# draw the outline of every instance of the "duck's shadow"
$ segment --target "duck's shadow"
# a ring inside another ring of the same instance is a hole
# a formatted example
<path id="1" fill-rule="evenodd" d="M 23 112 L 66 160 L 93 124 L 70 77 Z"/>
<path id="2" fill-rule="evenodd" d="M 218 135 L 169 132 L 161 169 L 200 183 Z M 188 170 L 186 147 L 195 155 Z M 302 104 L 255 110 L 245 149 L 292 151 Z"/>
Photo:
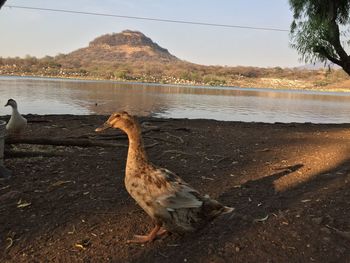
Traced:
<path id="1" fill-rule="evenodd" d="M 350 170 L 348 160 L 333 169 L 321 173 L 314 176 L 310 181 L 302 183 L 288 190 L 282 191 L 277 191 L 275 187 L 276 180 L 282 179 L 287 176 L 301 169 L 304 165 L 299 163 L 294 165 L 281 168 L 277 172 L 253 181 L 248 181 L 238 187 L 233 187 L 223 193 L 218 200 L 225 204 L 232 205 L 235 207 L 235 211 L 231 214 L 221 216 L 215 220 L 207 227 L 196 232 L 182 236 L 172 235 L 162 241 L 157 241 L 149 246 L 150 249 L 143 252 L 141 257 L 137 258 L 136 262 L 160 261 L 164 262 L 172 258 L 178 258 L 179 253 L 185 257 L 203 259 L 203 256 L 211 251 L 215 253 L 219 252 L 224 249 L 225 245 L 240 243 L 243 234 L 251 228 L 257 227 L 261 224 L 268 223 L 273 215 L 282 216 L 293 207 L 296 200 L 302 198 L 303 194 L 315 191 L 336 177 L 331 175 L 343 169 Z M 203 254 L 198 254 L 198 246 L 202 246 Z M 233 253 L 231 246 L 228 253 Z"/>

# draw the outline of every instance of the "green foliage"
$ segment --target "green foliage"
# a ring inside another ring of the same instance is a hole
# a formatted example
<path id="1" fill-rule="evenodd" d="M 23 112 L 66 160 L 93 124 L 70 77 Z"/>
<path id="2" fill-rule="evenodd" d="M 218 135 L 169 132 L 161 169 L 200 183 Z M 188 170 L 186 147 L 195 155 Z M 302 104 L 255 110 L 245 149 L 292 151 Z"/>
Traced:
<path id="1" fill-rule="evenodd" d="M 350 0 L 289 0 L 290 5 L 293 12 L 293 21 L 291 25 L 291 46 L 296 49 L 304 61 L 308 63 L 317 61 L 326 62 L 327 60 L 334 60 L 335 63 L 342 60 L 342 52 L 338 44 L 346 44 L 345 39 L 347 36 L 347 27 L 350 21 L 349 15 L 350 7 Z"/>
<path id="2" fill-rule="evenodd" d="M 182 71 L 179 76 L 182 79 L 190 81 L 199 82 L 201 81 L 201 78 L 199 72 L 193 71 Z"/>
<path id="3" fill-rule="evenodd" d="M 116 71 L 114 74 L 117 79 L 122 79 L 127 80 L 128 78 L 128 71 L 126 70 L 118 70 L 120 71 Z"/>
<path id="4" fill-rule="evenodd" d="M 5 4 L 6 0 L 0 0 L 0 10 L 1 8 L 4 4 Z"/>
<path id="5" fill-rule="evenodd" d="M 211 86 L 218 86 L 225 85 L 226 83 L 225 79 L 222 77 L 218 77 L 215 75 L 206 75 L 203 80 L 204 83 Z"/>
<path id="6" fill-rule="evenodd" d="M 319 80 L 314 82 L 314 86 L 319 87 L 323 87 L 329 85 L 331 82 L 328 80 Z"/>

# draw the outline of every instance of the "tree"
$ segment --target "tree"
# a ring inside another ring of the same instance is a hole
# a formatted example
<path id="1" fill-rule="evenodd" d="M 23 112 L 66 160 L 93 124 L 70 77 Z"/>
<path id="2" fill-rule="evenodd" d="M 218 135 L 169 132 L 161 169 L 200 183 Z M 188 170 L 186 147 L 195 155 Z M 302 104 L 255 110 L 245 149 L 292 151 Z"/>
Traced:
<path id="1" fill-rule="evenodd" d="M 6 1 L 7 0 L 0 0 L 0 10 L 2 6 L 3 6 Z"/>
<path id="2" fill-rule="evenodd" d="M 289 0 L 290 5 L 293 12 L 293 21 L 291 25 L 291 46 L 296 49 L 306 63 L 318 61 L 325 62 L 328 60 L 342 67 L 346 73 L 350 75 L 350 57 L 345 50 L 350 40 L 346 41 L 348 34 L 348 27 L 350 23 L 350 0 Z"/>

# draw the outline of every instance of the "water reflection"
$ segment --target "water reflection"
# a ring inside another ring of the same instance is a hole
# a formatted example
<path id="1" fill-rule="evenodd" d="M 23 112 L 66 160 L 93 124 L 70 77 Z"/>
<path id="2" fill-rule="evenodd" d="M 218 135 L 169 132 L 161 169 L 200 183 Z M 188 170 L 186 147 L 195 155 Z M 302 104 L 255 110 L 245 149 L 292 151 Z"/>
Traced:
<path id="1" fill-rule="evenodd" d="M 0 85 L 1 103 L 5 103 L 9 97 L 19 100 L 21 113 L 48 114 L 107 114 L 117 110 L 126 110 L 138 115 L 150 115 L 160 117 L 185 118 L 198 118 L 240 121 L 283 122 L 297 122 L 336 123 L 349 122 L 350 110 L 350 93 L 332 93 L 312 92 L 284 91 L 253 89 L 197 87 L 188 87 L 165 85 L 131 84 L 102 81 L 84 81 L 32 78 L 0 77 Z M 0 115 L 9 114 L 9 109 L 0 107 Z"/>

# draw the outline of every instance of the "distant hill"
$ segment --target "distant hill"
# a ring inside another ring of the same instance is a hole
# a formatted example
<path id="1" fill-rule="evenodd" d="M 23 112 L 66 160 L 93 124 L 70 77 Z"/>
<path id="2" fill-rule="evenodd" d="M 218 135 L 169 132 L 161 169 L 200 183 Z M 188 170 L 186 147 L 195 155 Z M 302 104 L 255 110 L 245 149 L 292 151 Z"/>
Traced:
<path id="1" fill-rule="evenodd" d="M 205 66 L 181 60 L 140 32 L 136 31 L 126 30 L 119 33 L 106 34 L 98 37 L 91 41 L 88 46 L 76 50 L 67 54 L 61 54 L 54 57 L 50 56 L 39 58 L 28 56 L 24 58 L 0 58 L 0 75 L 40 76 L 69 78 L 100 79 L 140 82 L 182 84 L 222 86 L 257 87 L 297 89 L 349 90 L 350 84 L 349 76 L 341 70 L 328 70 L 323 68 L 317 69 L 317 67 L 287 68 L 276 67 L 270 68 L 247 67 L 239 66 L 234 67 L 222 66 Z"/>
<path id="2" fill-rule="evenodd" d="M 107 64 L 114 63 L 143 61 L 152 62 L 176 62 L 181 60 L 169 53 L 167 49 L 161 47 L 143 34 L 137 31 L 125 30 L 120 33 L 106 34 L 99 37 L 90 42 L 88 47 L 81 48 L 68 54 L 56 57 L 57 61 L 63 65 L 69 64 L 75 67 L 86 67 L 98 64 Z"/>

